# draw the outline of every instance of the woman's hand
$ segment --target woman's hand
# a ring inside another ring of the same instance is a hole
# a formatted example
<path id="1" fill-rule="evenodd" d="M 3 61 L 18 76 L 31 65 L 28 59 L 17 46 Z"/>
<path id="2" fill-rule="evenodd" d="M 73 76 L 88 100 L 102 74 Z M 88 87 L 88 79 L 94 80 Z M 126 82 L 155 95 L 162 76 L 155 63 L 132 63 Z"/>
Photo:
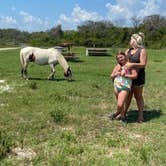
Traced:
<path id="1" fill-rule="evenodd" d="M 126 67 L 129 69 L 133 68 L 133 63 L 128 62 L 125 64 L 125 68 Z"/>

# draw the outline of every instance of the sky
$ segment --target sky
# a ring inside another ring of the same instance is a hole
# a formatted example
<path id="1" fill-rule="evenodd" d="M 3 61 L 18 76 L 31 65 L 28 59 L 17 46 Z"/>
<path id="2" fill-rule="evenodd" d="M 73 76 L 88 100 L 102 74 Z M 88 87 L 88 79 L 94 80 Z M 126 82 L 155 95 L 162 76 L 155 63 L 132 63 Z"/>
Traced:
<path id="1" fill-rule="evenodd" d="M 13 28 L 23 31 L 33 32 L 44 31 L 48 30 L 58 25 L 62 25 L 62 30 L 76 30 L 78 25 L 80 25 L 89 20 L 94 21 L 110 21 L 116 25 L 125 27 L 126 26 L 130 27 L 132 24 L 131 18 L 134 17 L 143 18 L 147 16 L 155 14 L 159 14 L 162 16 L 166 17 L 166 0 L 0 0 L 0 29 Z"/>

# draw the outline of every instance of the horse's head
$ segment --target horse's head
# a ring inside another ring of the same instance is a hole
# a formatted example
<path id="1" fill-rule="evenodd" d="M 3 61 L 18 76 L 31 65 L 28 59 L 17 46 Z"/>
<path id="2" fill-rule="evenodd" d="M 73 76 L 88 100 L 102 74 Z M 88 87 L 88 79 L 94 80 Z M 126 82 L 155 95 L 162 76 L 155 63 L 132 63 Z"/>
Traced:
<path id="1" fill-rule="evenodd" d="M 69 66 L 67 70 L 64 74 L 64 76 L 69 80 L 73 79 L 72 78 L 72 72 L 70 67 Z"/>

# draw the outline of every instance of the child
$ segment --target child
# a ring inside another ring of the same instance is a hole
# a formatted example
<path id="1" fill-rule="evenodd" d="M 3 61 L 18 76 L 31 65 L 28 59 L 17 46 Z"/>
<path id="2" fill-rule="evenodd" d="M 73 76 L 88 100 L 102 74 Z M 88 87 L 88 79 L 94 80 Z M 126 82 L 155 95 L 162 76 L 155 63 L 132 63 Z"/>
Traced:
<path id="1" fill-rule="evenodd" d="M 119 52 L 116 57 L 118 63 L 114 68 L 112 72 L 111 77 L 114 82 L 114 92 L 116 96 L 117 102 L 117 111 L 109 116 L 110 119 L 113 120 L 119 115 L 121 115 L 121 120 L 122 122 L 126 122 L 125 114 L 124 110 L 125 102 L 129 93 L 130 88 L 131 90 L 132 79 L 136 79 L 137 75 L 137 73 L 135 69 L 130 69 L 130 70 L 125 67 L 125 65 L 128 61 L 127 57 L 124 52 Z"/>

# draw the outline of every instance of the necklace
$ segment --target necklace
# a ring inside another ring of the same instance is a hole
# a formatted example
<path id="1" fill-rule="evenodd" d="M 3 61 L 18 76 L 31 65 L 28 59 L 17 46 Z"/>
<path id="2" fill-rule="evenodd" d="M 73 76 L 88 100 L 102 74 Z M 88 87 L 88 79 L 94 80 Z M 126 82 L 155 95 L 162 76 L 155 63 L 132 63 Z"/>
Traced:
<path id="1" fill-rule="evenodd" d="M 131 51 L 131 55 L 134 55 L 137 51 L 139 49 L 136 48 L 135 50 L 134 47 Z"/>

